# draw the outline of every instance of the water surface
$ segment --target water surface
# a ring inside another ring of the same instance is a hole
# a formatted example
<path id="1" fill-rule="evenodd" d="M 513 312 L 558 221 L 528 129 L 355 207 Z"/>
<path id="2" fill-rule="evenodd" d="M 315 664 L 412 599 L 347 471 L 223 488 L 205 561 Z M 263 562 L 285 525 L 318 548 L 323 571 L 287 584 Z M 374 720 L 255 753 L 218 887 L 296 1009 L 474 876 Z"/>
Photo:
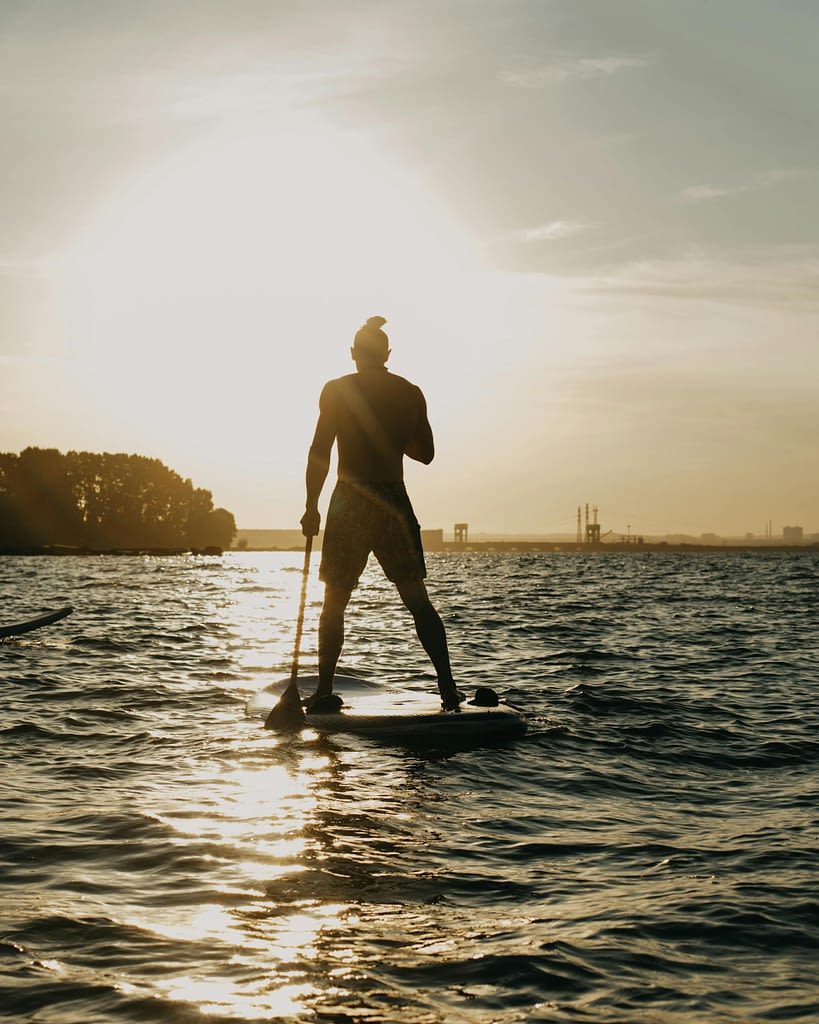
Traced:
<path id="1" fill-rule="evenodd" d="M 232 553 L 219 557 L 0 558 L 2 621 L 14 621 L 69 602 L 76 612 L 61 623 L 0 645 L 0 690 L 5 711 L 0 742 L 0 1017 L 31 1022 L 217 1021 L 558 1022 L 819 1020 L 816 968 L 819 945 L 817 631 L 819 560 L 815 554 L 729 554 L 431 554 L 429 589 L 447 624 L 459 683 L 492 686 L 529 714 L 530 731 L 522 741 L 457 750 L 407 750 L 351 737 L 276 737 L 245 715 L 245 703 L 258 689 L 289 673 L 302 560 L 298 553 Z M 351 604 L 343 665 L 390 688 L 435 689 L 404 608 L 372 566 Z M 314 672 L 319 585 L 311 580 L 301 661 Z"/>

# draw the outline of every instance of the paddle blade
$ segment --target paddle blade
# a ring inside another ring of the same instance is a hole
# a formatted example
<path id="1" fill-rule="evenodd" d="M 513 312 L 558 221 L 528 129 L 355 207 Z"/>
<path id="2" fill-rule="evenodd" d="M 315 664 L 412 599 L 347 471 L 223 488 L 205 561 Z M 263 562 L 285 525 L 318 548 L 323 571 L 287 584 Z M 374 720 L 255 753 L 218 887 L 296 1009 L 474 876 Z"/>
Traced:
<path id="1" fill-rule="evenodd" d="M 306 725 L 306 716 L 301 701 L 297 685 L 291 684 L 286 689 L 276 704 L 269 713 L 264 724 L 264 728 L 276 731 L 296 731 Z"/>

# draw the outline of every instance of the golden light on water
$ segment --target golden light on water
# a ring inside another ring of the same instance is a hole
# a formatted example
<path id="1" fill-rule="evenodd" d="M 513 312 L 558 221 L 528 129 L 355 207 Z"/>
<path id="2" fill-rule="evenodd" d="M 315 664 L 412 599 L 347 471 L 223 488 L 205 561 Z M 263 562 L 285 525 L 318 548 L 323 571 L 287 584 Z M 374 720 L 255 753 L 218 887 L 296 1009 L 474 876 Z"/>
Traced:
<path id="1" fill-rule="evenodd" d="M 256 903 L 230 907 L 211 904 L 194 909 L 187 918 L 183 910 L 163 911 L 158 919 L 132 918 L 128 923 L 150 933 L 187 944 L 205 945 L 214 951 L 224 950 L 223 969 L 209 976 L 174 975 L 158 982 L 171 999 L 195 1004 L 201 1013 L 228 1013 L 243 1017 L 263 1018 L 268 1014 L 294 1015 L 303 1010 L 306 1001 L 318 991 L 310 981 L 288 981 L 292 965 L 309 963 L 320 956 L 319 943 L 323 931 L 342 927 L 345 904 L 302 907 L 290 914 L 264 913 Z M 257 978 L 260 960 L 269 966 L 263 979 Z M 345 960 L 345 951 L 334 951 L 334 960 Z M 346 950 L 346 960 L 354 960 L 353 950 Z M 334 977 L 347 972 L 343 968 L 335 968 Z"/>
<path id="2" fill-rule="evenodd" d="M 355 908 L 372 869 L 367 859 L 362 874 L 339 862 L 339 844 L 350 840 L 370 858 L 378 842 L 360 823 L 383 810 L 383 792 L 355 784 L 354 806 L 348 805 L 350 772 L 358 782 L 371 771 L 370 754 L 359 749 L 339 750 L 306 731 L 296 740 L 271 735 L 235 712 L 231 718 L 216 719 L 170 781 L 165 775 L 156 787 L 146 780 L 142 810 L 157 825 L 169 858 L 168 871 L 181 880 L 180 891 L 159 884 L 163 896 L 120 909 L 121 920 L 166 950 L 167 967 L 150 978 L 169 1001 L 185 1005 L 204 1015 L 251 1020 L 307 1017 L 317 1005 L 346 997 L 348 980 L 362 969 L 362 955 L 353 942 L 360 923 Z M 282 552 L 251 559 L 240 580 L 205 617 L 219 626 L 213 643 L 240 637 L 242 657 L 264 672 L 263 686 L 279 676 L 292 655 L 293 625 L 298 609 L 302 559 L 297 552 Z M 391 790 L 405 783 L 401 768 L 385 766 L 379 781 Z M 242 671 L 240 680 L 228 673 L 224 684 L 241 690 L 260 687 Z M 117 980 L 143 991 L 143 980 L 137 972 Z M 317 616 L 320 602 L 308 603 L 308 615 Z M 398 821 L 409 817 L 400 805 L 394 808 Z"/>
<path id="3" fill-rule="evenodd" d="M 239 670 L 247 674 L 247 679 L 241 681 L 242 688 L 258 689 L 287 676 L 291 666 L 302 579 L 303 557 L 300 552 L 266 552 L 251 556 L 242 585 L 231 590 L 231 600 L 219 612 L 219 621 L 236 639 L 231 653 Z M 308 581 L 302 648 L 310 650 L 310 655 L 302 659 L 302 664 L 315 664 L 315 644 L 322 587 L 314 566 Z"/>
<path id="4" fill-rule="evenodd" d="M 246 1019 L 267 1019 L 272 1016 L 279 1017 L 295 1016 L 303 1010 L 306 997 L 312 993 L 313 987 L 308 984 L 288 984 L 271 992 L 261 980 L 254 986 L 238 991 L 236 986 L 230 979 L 220 978 L 205 979 L 191 978 L 177 978 L 167 985 L 166 989 L 169 999 L 194 1004 L 201 1013 L 208 1015 L 231 1013 Z"/>
<path id="5" fill-rule="evenodd" d="M 181 941 L 214 941 L 228 945 L 244 943 L 244 934 L 235 921 L 229 909 L 217 904 L 208 904 L 197 907 L 182 909 L 175 908 L 172 913 L 165 910 L 155 919 L 148 921 L 132 919 L 130 923 L 134 924 L 157 935 Z"/>
<path id="6" fill-rule="evenodd" d="M 269 742 L 262 758 L 251 748 L 251 762 L 234 766 L 228 761 L 206 759 L 193 774 L 186 771 L 183 789 L 156 794 L 162 805 L 151 809 L 151 816 L 172 832 L 173 842 L 211 860 L 209 899 L 197 905 L 166 905 L 125 916 L 129 925 L 182 946 L 183 963 L 159 984 L 170 1000 L 195 1006 L 200 1013 L 257 1020 L 302 1016 L 319 991 L 309 977 L 311 963 L 321 960 L 322 934 L 343 929 L 349 904 L 321 902 L 299 890 L 300 876 L 314 859 L 323 857 L 310 826 L 321 813 L 322 796 L 332 759 L 309 749 L 283 751 L 283 760 L 271 764 Z M 196 973 L 184 968 L 184 949 L 206 947 L 211 954 Z M 341 977 L 354 963 L 354 952 L 333 949 L 333 977 Z M 326 977 L 323 973 L 321 995 L 326 995 Z M 260 963 L 266 965 L 260 978 Z"/>

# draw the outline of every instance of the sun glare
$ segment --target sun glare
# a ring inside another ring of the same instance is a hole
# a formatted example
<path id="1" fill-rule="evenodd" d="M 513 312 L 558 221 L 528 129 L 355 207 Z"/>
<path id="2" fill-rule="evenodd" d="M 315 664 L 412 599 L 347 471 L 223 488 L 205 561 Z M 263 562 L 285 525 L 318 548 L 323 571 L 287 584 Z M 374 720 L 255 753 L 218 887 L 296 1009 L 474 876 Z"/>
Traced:
<path id="1" fill-rule="evenodd" d="M 158 452 L 188 452 L 205 447 L 220 463 L 235 459 L 239 450 L 262 462 L 261 472 L 281 478 L 302 475 L 303 445 L 315 418 L 318 378 L 351 371 L 346 345 L 356 327 L 375 311 L 391 316 L 400 297 L 408 294 L 431 322 L 447 303 L 445 279 L 471 264 L 469 244 L 415 178 L 354 133 L 342 131 L 313 117 L 274 123 L 234 125 L 184 146 L 139 174 L 106 201 L 96 220 L 52 268 L 64 292 L 66 378 L 86 410 L 86 421 L 104 427 L 112 445 L 136 441 Z M 299 437 L 298 454 L 278 462 L 271 439 Z"/>
<path id="2" fill-rule="evenodd" d="M 277 525 L 294 521 L 302 496 L 305 451 L 314 427 L 320 384 L 353 369 L 348 349 L 356 327 L 373 312 L 385 314 L 394 352 L 389 367 L 424 386 L 439 446 L 481 460 L 481 441 L 474 424 L 484 424 L 489 400 L 529 408 L 523 392 L 539 374 L 521 378 L 524 364 L 550 370 L 569 332 L 561 328 L 559 287 L 541 275 L 505 275 L 484 271 L 470 237 L 453 222 L 442 199 L 430 196 L 413 174 L 356 134 L 305 116 L 271 124 L 235 124 L 183 146 L 135 177 L 103 206 L 97 219 L 54 267 L 65 288 L 65 388 L 79 411 L 71 426 L 72 445 L 152 454 L 214 492 L 216 502 L 245 517 L 234 496 L 263 510 L 252 514 Z"/>
<path id="3" fill-rule="evenodd" d="M 264 322 L 277 322 L 285 337 L 296 339 L 303 333 L 302 321 L 320 319 L 323 302 L 352 295 L 373 301 L 384 288 L 392 292 L 396 282 L 412 281 L 414 288 L 464 265 L 468 251 L 439 205 L 433 202 L 416 180 L 355 135 L 335 130 L 318 121 L 303 121 L 266 127 L 248 126 L 212 135 L 184 148 L 143 173 L 111 199 L 97 221 L 59 262 L 81 302 L 126 331 L 133 314 L 160 321 L 170 315 L 169 330 L 191 317 L 191 301 L 208 310 L 200 326 L 206 326 L 214 314 L 246 328 L 251 317 L 234 300 L 250 302 Z M 201 350 L 202 338 L 179 338 L 168 353 L 162 340 L 144 339 L 168 356 Z"/>

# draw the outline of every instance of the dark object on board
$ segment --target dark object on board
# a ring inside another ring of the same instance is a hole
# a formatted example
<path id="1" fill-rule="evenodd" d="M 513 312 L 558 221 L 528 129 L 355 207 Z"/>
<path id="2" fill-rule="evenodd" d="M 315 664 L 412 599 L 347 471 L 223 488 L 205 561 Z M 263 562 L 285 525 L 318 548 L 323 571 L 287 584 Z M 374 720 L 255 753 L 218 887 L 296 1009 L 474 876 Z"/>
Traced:
<path id="1" fill-rule="evenodd" d="M 497 707 L 500 703 L 498 695 L 494 690 L 488 687 L 481 686 L 476 689 L 475 696 L 472 700 L 467 703 L 480 707 Z"/>

